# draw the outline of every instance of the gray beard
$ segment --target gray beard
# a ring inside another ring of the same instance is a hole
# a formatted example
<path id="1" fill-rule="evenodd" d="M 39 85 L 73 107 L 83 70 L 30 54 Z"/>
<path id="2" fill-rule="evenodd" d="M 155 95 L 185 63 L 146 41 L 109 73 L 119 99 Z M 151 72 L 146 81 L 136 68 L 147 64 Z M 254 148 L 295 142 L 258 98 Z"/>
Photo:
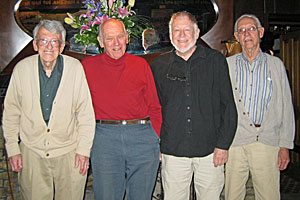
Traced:
<path id="1" fill-rule="evenodd" d="M 173 43 L 173 39 L 171 39 L 171 41 L 172 45 L 176 48 L 175 49 L 181 53 L 183 53 L 183 54 L 187 52 L 196 45 L 197 40 L 196 40 L 192 43 L 186 48 L 184 49 L 180 49 Z"/>

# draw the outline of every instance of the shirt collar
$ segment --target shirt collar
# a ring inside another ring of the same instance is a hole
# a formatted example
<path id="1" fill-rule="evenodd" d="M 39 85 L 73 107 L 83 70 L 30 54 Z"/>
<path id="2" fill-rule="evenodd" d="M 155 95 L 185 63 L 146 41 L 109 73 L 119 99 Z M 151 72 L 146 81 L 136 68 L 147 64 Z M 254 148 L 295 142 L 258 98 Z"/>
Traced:
<path id="1" fill-rule="evenodd" d="M 58 72 L 62 73 L 63 69 L 63 64 L 64 66 L 63 59 L 62 55 L 59 55 L 57 58 L 56 64 L 55 65 L 53 69 L 53 71 L 57 69 Z M 45 72 L 45 71 L 42 64 L 41 59 L 39 54 L 38 59 L 38 65 L 40 69 L 44 72 Z"/>
<path id="2" fill-rule="evenodd" d="M 263 55 L 263 53 L 260 48 L 259 54 L 254 58 L 254 59 L 252 63 L 254 63 L 262 59 Z M 243 54 L 243 51 L 241 54 L 241 58 L 245 61 L 243 62 L 248 62 L 249 64 L 249 61 L 247 57 Z"/>
<path id="3" fill-rule="evenodd" d="M 121 57 L 119 59 L 115 59 L 111 58 L 106 52 L 104 53 L 102 54 L 104 54 L 105 62 L 108 62 L 106 63 L 112 66 L 117 66 L 124 65 L 127 57 L 127 53 L 125 51 L 125 54 Z"/>
<path id="4" fill-rule="evenodd" d="M 196 44 L 198 45 L 196 45 L 197 47 L 193 53 L 190 57 L 186 62 L 188 62 L 188 61 L 196 59 L 200 57 L 201 58 L 205 58 L 206 56 L 206 52 L 204 51 L 204 47 L 200 45 Z M 179 60 L 185 61 L 185 60 L 176 54 L 176 50 L 175 47 L 172 51 L 171 62 L 176 61 L 181 61 Z"/>

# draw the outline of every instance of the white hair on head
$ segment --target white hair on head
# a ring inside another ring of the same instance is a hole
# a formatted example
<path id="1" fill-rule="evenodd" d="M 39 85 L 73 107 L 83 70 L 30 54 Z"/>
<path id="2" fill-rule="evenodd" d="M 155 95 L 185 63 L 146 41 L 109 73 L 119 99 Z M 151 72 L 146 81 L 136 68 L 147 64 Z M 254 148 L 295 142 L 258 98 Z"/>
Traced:
<path id="1" fill-rule="evenodd" d="M 56 20 L 41 20 L 38 25 L 34 28 L 33 33 L 34 40 L 36 40 L 37 34 L 40 28 L 42 27 L 49 31 L 50 32 L 54 34 L 61 34 L 62 39 L 62 43 L 65 43 L 66 33 L 66 31 L 61 22 L 60 22 Z"/>
<path id="2" fill-rule="evenodd" d="M 244 18 L 249 18 L 253 19 L 256 23 L 258 29 L 262 27 L 260 20 L 254 15 L 252 14 L 244 14 L 238 18 L 235 23 L 234 28 L 234 32 L 237 32 L 238 31 L 238 27 L 237 27 L 240 20 Z"/>

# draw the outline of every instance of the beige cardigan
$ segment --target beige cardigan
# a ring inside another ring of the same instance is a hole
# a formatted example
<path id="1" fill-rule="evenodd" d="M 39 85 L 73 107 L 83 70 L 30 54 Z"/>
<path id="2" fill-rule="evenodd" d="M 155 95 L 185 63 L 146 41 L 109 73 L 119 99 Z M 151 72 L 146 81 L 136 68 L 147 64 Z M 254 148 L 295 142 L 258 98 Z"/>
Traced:
<path id="1" fill-rule="evenodd" d="M 295 121 L 291 93 L 284 65 L 279 58 L 266 54 L 270 72 L 271 72 L 272 84 L 272 96 L 267 110 L 264 115 L 263 121 L 259 129 L 256 129 L 251 119 L 247 116 L 247 112 L 244 106 L 243 99 L 240 98 L 240 95 L 236 81 L 236 76 L 235 72 L 236 68 L 236 60 L 240 53 L 227 58 L 234 96 L 238 113 L 238 124 L 235 137 L 231 146 L 239 146 L 253 143 L 257 141 L 267 145 L 283 147 L 290 149 L 292 149 L 294 144 L 293 143 L 295 132 Z"/>
<path id="2" fill-rule="evenodd" d="M 62 78 L 54 100 L 49 122 L 47 126 L 43 118 L 40 103 L 40 94 L 38 68 L 38 55 L 34 55 L 20 61 L 14 69 L 7 92 L 4 104 L 3 123 L 3 129 L 6 142 L 6 147 L 9 157 L 20 154 L 20 151 L 18 143 L 19 137 L 26 147 L 28 147 L 42 157 L 49 158 L 62 155 L 74 150 L 79 154 L 89 157 L 95 131 L 95 118 L 90 94 L 82 65 L 79 61 L 63 54 L 64 66 Z"/>

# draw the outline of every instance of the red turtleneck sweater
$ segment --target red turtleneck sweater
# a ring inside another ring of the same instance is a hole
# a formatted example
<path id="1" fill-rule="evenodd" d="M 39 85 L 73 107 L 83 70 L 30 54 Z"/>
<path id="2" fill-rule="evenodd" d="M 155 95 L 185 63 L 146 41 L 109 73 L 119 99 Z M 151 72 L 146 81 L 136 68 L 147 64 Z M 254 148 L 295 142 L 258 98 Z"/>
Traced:
<path id="1" fill-rule="evenodd" d="M 141 119 L 149 116 L 155 131 L 160 137 L 160 130 L 162 121 L 161 112 L 161 107 L 157 95 L 156 89 L 151 70 L 147 62 L 143 58 L 126 53 L 121 58 L 116 60 L 111 58 L 105 53 L 94 56 L 90 56 L 82 60 L 92 98 L 96 120 L 118 120 Z"/>

